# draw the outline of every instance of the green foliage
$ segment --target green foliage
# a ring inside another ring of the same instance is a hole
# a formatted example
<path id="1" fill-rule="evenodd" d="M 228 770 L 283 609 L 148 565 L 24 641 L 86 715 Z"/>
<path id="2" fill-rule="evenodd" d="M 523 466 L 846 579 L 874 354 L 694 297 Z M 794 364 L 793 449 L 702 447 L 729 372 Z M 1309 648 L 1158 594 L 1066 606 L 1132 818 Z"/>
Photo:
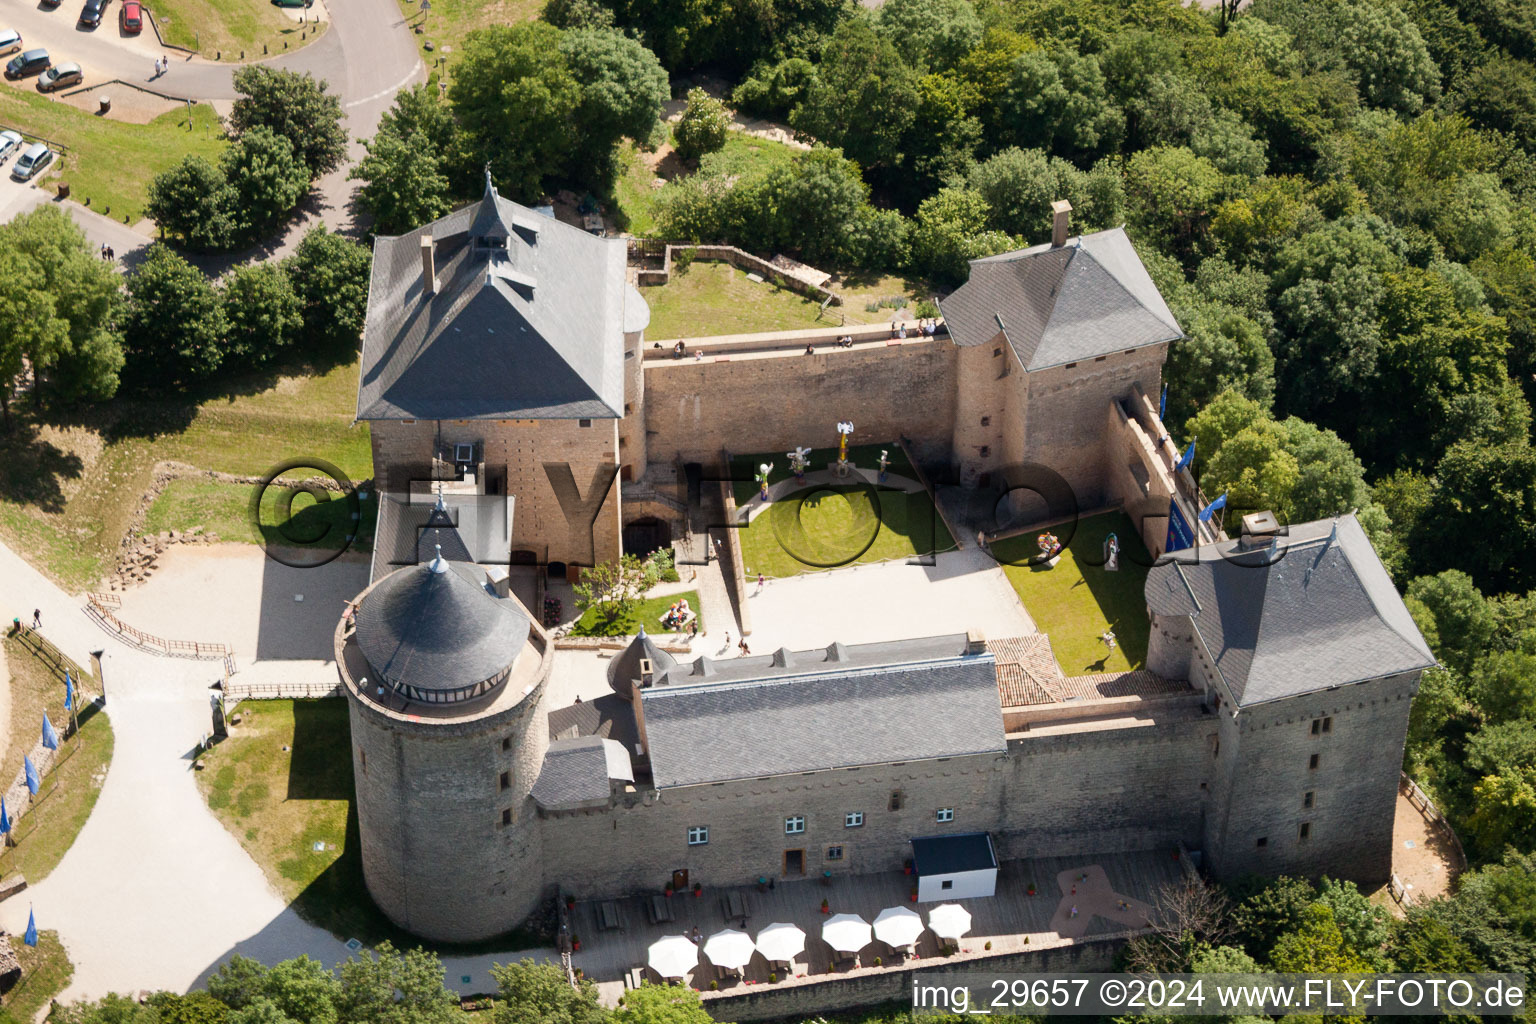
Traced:
<path id="1" fill-rule="evenodd" d="M 660 572 L 656 564 L 650 561 L 644 562 L 635 554 L 624 554 L 617 561 L 604 562 L 582 570 L 579 582 L 572 587 L 577 605 L 583 612 L 594 611 L 600 623 L 616 623 L 625 619 L 644 593 L 660 581 Z"/>
<path id="2" fill-rule="evenodd" d="M 419 947 L 403 953 L 385 940 L 372 950 L 356 954 L 338 967 L 334 998 L 338 1024 L 456 1024 L 461 1018 L 456 995 L 444 988 L 444 972 L 437 955 Z M 330 974 L 316 965 L 308 971 L 318 991 L 326 992 L 325 979 Z"/>
<path id="3" fill-rule="evenodd" d="M 585 980 L 573 989 L 558 965 L 525 959 L 517 963 L 493 966 L 491 973 L 498 986 L 498 996 L 494 1010 L 494 1024 L 525 1024 L 530 1021 L 538 1021 L 542 1024 L 603 1024 L 608 1014 L 598 1003 L 595 985 Z"/>
<path id="4" fill-rule="evenodd" d="M 1250 876 L 1233 887 L 1233 894 L 1238 900 L 1232 914 L 1234 938 L 1244 950 L 1250 950 L 1259 959 L 1265 959 L 1282 936 L 1298 931 L 1306 921 L 1306 910 L 1317 900 L 1316 890 L 1306 880 L 1283 876 L 1273 879 Z"/>
<path id="5" fill-rule="evenodd" d="M 1339 5 L 1336 25 L 1338 50 L 1344 62 L 1354 72 L 1362 97 L 1370 104 L 1411 115 L 1433 105 L 1440 96 L 1439 72 L 1417 28 L 1395 3 L 1377 4 L 1355 0 Z"/>
<path id="6" fill-rule="evenodd" d="M 989 208 L 981 194 L 967 189 L 946 188 L 920 205 L 910 233 L 911 261 L 914 268 L 936 280 L 955 283 L 966 279 L 967 261 L 1007 250 L 1015 244 L 1011 236 L 985 228 Z"/>
<path id="7" fill-rule="evenodd" d="M 286 138 L 259 124 L 246 130 L 223 154 L 217 169 L 199 156 L 190 156 L 152 181 L 146 210 L 161 226 L 192 249 L 216 250 L 227 249 L 254 241 L 277 226 L 291 212 L 309 189 L 311 174 Z"/>
<path id="8" fill-rule="evenodd" d="M 253 63 L 236 70 L 233 81 L 239 97 L 234 102 L 230 116 L 231 127 L 238 137 L 259 128 L 264 128 L 288 140 L 293 153 L 307 170 L 305 183 L 340 167 L 345 155 L 346 139 L 339 98 L 329 91 L 326 81 L 316 81 L 312 75 L 277 69 Z"/>
<path id="9" fill-rule="evenodd" d="M 706 154 L 723 148 L 730 120 L 724 105 L 697 86 L 689 91 L 685 110 L 673 130 L 677 153 L 684 161 L 694 161 Z"/>
<path id="10" fill-rule="evenodd" d="M 127 360 L 126 375 L 134 386 L 147 389 L 182 387 L 213 376 L 223 361 L 227 323 L 217 293 L 203 273 L 164 245 L 153 245 L 128 280 L 129 299 L 124 326 L 124 349 Z"/>
<path id="11" fill-rule="evenodd" d="M 277 263 L 247 265 L 236 268 L 222 285 L 221 296 L 228 333 L 226 339 L 226 358 L 236 365 L 257 366 L 268 364 L 281 355 L 297 338 L 303 326 L 302 308 L 287 272 Z"/>
<path id="12" fill-rule="evenodd" d="M 149 187 L 146 212 L 162 231 L 177 237 L 188 247 L 195 250 L 212 251 L 228 248 L 234 243 L 235 230 L 230 218 L 235 202 L 222 170 L 200 155 L 191 155 L 169 170 L 155 177 Z"/>
<path id="13" fill-rule="evenodd" d="M 307 232 L 285 265 L 292 280 L 293 290 L 302 305 L 304 343 L 312 354 L 352 353 L 358 347 L 366 315 L 371 259 L 369 250 L 348 238 L 329 232 L 322 224 Z"/>
<path id="14" fill-rule="evenodd" d="M 1083 159 L 1114 152 L 1125 131 L 1125 116 L 1109 95 L 1097 57 L 1062 50 L 1051 52 L 1036 49 L 1013 58 L 1005 91 L 999 98 L 999 109 L 1004 122 L 1012 129 L 1008 140 L 1022 146 L 1039 146 L 1064 157 Z"/>
<path id="15" fill-rule="evenodd" d="M 800 105 L 790 114 L 790 125 L 827 145 L 840 147 L 851 158 L 866 167 L 899 165 L 904 157 L 903 146 L 920 105 L 918 72 L 899 55 L 892 40 L 878 33 L 867 18 L 853 18 L 840 25 L 828 41 L 821 64 Z"/>
<path id="16" fill-rule="evenodd" d="M 194 991 L 182 996 L 171 992 L 157 992 L 149 999 L 149 1004 L 157 1013 L 160 1024 L 225 1024 L 228 1014 L 227 1006 L 204 991 Z"/>
<path id="17" fill-rule="evenodd" d="M 1272 968 L 1281 973 L 1350 973 L 1370 970 L 1370 964 L 1351 948 L 1341 931 L 1332 910 L 1326 902 L 1317 902 L 1303 909 L 1300 927 L 1283 935 L 1277 940 L 1269 958 Z"/>
<path id="18" fill-rule="evenodd" d="M 349 179 L 364 181 L 358 192 L 358 203 L 375 217 L 374 230 L 382 234 L 403 234 L 446 214 L 450 210 L 448 178 L 441 171 L 436 150 L 419 135 L 402 136 L 392 131 L 380 130 L 366 145 L 366 156 L 349 172 Z"/>
<path id="19" fill-rule="evenodd" d="M 904 61 L 939 69 L 955 67 L 978 43 L 982 35 L 982 22 L 970 0 L 887 0 L 878 13 L 876 20 L 879 31 L 890 38 Z"/>
<path id="20" fill-rule="evenodd" d="M 770 65 L 763 61 L 753 66 L 751 73 L 733 90 L 731 103 L 744 112 L 758 117 L 784 119 L 800 103 L 816 76 L 816 68 L 810 61 L 799 57 L 792 57 Z"/>
<path id="21" fill-rule="evenodd" d="M 1210 161 L 1185 147 L 1160 146 L 1140 151 L 1126 165 L 1126 190 L 1133 221 L 1145 238 L 1160 245 L 1166 250 L 1187 258 L 1201 247 L 1224 188 L 1222 175 Z"/>
<path id="22" fill-rule="evenodd" d="M 625 993 L 622 1004 L 611 1015 L 612 1024 L 712 1024 L 713 1019 L 703 1007 L 698 992 L 686 986 L 677 986 L 644 984 Z"/>
<path id="23" fill-rule="evenodd" d="M 575 178 L 595 187 L 603 187 L 612 179 L 615 147 L 623 137 L 645 143 L 657 126 L 662 107 L 670 97 L 668 78 L 654 54 L 640 42 L 615 30 L 578 29 L 565 32 L 559 43 L 570 73 L 580 85 L 580 101 L 571 113 L 571 122 L 579 134 L 566 166 Z"/>

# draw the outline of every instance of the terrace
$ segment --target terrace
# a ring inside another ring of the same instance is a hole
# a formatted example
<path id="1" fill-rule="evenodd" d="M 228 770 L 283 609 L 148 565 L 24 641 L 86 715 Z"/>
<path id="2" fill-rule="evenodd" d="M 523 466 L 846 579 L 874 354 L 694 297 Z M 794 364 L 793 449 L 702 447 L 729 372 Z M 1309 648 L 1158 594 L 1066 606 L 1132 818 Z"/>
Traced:
<path id="1" fill-rule="evenodd" d="M 825 898 L 830 914 L 855 913 L 870 922 L 886 907 L 905 906 L 926 917 L 933 904 L 912 902 L 916 877 L 895 871 L 865 875 L 841 875 L 831 879 L 775 880 L 772 886 L 706 887 L 698 897 L 686 888 L 667 898 L 659 892 L 612 900 L 578 902 L 569 915 L 569 927 L 582 946 L 572 957 L 573 965 L 597 983 L 603 1001 L 612 1005 L 628 986 L 664 980 L 644 965 L 650 943 L 697 929 L 704 939 L 725 927 L 742 928 L 753 936 L 772 922 L 792 922 L 806 933 L 806 949 L 770 983 L 771 965 L 757 953 L 738 978 L 719 971 L 702 959 L 685 980 L 708 999 L 740 994 L 757 985 L 804 985 L 887 970 L 910 959 L 876 939 L 863 949 L 853 966 L 820 938 Z M 1182 880 L 1182 863 L 1171 850 L 1001 862 L 994 897 L 958 900 L 972 915 L 971 930 L 946 957 L 932 931 L 925 931 L 914 948 L 916 962 L 942 957 L 945 964 L 1065 945 L 1084 940 L 1124 935 L 1145 928 L 1162 888 Z"/>

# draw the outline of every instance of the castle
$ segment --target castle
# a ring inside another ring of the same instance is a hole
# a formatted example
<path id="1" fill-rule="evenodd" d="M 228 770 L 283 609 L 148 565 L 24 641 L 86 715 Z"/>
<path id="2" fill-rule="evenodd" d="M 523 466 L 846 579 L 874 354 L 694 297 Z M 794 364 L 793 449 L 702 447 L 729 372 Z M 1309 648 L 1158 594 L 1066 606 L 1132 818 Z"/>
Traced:
<path id="1" fill-rule="evenodd" d="M 1354 517 L 1282 528 L 1260 516 L 1234 541 L 1195 516 L 1201 501 L 1151 402 L 1168 346 L 1183 336 L 1120 228 L 1071 239 L 1062 203 L 1049 244 L 973 262 L 969 282 L 941 302 L 947 332 L 905 338 L 863 329 L 851 347 L 719 338 L 703 353 L 646 348 L 647 304 L 625 277 L 625 241 L 599 238 L 500 198 L 488 178 L 483 199 L 414 232 L 376 241 L 357 415 L 371 424 L 380 513 L 373 579 L 335 630 L 336 663 L 350 707 L 363 869 L 372 898 L 400 927 L 433 940 L 472 941 L 512 929 L 554 889 L 591 899 L 654 888 L 666 877 L 726 886 L 757 878 L 899 870 L 923 843 L 917 870 L 925 894 L 985 896 L 990 860 L 1186 846 L 1219 878 L 1254 871 L 1385 879 L 1409 703 L 1432 656 Z M 1030 638 L 985 638 L 973 632 L 681 662 L 643 632 L 606 665 L 604 697 L 567 703 L 556 694 L 563 651 L 509 586 L 510 567 L 524 562 L 556 574 L 617 557 L 629 538 L 675 537 L 703 489 L 689 464 L 723 470 L 723 452 L 780 451 L 825 433 L 833 416 L 857 423 L 856 439 L 903 442 L 916 461 L 963 493 L 991 495 L 1023 478 L 1022 518 L 1116 505 L 1132 516 L 1154 556 L 1169 548 L 1171 516 L 1200 546 L 1152 569 L 1144 586 L 1151 631 L 1146 667 L 1109 692 L 1074 693 Z"/>

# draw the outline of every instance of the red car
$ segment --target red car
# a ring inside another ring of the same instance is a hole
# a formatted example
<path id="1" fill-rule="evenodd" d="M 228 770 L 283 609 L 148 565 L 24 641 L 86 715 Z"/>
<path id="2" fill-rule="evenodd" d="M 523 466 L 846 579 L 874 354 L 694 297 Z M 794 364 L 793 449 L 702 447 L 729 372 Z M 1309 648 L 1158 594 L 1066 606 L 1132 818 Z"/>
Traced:
<path id="1" fill-rule="evenodd" d="M 125 33 L 136 34 L 142 30 L 143 16 L 140 0 L 124 0 L 121 9 L 121 23 L 122 29 Z"/>

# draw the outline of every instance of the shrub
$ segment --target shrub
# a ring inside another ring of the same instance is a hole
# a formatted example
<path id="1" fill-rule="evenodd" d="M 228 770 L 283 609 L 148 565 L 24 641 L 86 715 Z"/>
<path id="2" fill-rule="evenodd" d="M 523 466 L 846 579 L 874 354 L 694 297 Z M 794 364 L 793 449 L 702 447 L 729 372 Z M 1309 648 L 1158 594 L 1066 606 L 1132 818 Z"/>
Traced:
<path id="1" fill-rule="evenodd" d="M 724 105 L 700 88 L 695 87 L 689 91 L 685 110 L 673 131 L 676 151 L 681 160 L 692 162 L 706 154 L 720 150 L 724 146 L 730 121 Z"/>
<path id="2" fill-rule="evenodd" d="M 924 299 L 917 302 L 915 315 L 919 318 L 930 319 L 939 317 L 940 311 L 936 303 L 930 299 Z"/>
<path id="3" fill-rule="evenodd" d="M 697 249 L 693 247 L 673 251 L 672 260 L 672 269 L 678 273 L 686 273 L 697 255 Z"/>

